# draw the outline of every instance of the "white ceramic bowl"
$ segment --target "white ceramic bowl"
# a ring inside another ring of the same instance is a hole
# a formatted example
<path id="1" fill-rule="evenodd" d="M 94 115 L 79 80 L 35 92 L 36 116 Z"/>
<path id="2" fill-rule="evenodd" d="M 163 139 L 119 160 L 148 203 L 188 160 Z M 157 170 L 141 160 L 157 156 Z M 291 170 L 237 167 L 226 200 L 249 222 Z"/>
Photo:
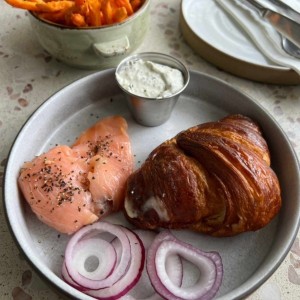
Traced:
<path id="1" fill-rule="evenodd" d="M 51 55 L 61 61 L 69 65 L 81 68 L 90 69 L 102 69 L 116 67 L 119 62 L 138 48 L 141 44 L 147 32 L 149 21 L 149 16 L 150 0 L 145 0 L 142 6 L 131 16 L 122 22 L 109 25 L 105 25 L 100 27 L 84 28 L 74 28 L 64 26 L 43 20 L 30 12 L 29 16 L 32 28 L 41 46 Z"/>

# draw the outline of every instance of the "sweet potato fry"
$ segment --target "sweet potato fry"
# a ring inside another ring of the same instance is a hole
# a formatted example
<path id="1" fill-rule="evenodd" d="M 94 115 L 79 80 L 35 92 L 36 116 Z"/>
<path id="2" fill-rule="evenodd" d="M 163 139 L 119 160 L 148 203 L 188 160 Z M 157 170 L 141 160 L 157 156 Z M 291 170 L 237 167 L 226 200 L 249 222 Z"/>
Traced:
<path id="1" fill-rule="evenodd" d="M 59 1 L 50 1 L 43 3 L 39 3 L 35 5 L 41 10 L 39 11 L 48 12 L 56 12 L 64 9 L 73 7 L 74 5 L 74 1 L 70 0 L 63 0 Z"/>
<path id="2" fill-rule="evenodd" d="M 85 2 L 85 0 L 74 0 L 75 4 L 75 6 L 80 6 L 84 4 Z"/>
<path id="3" fill-rule="evenodd" d="M 104 15 L 103 14 L 102 9 L 100 12 L 100 16 L 101 24 L 104 25 L 105 23 Z"/>
<path id="4" fill-rule="evenodd" d="M 70 19 L 71 23 L 77 27 L 87 27 L 87 24 L 86 24 L 84 16 L 80 15 L 82 14 L 77 13 L 73 13 L 72 15 L 71 13 L 71 17 Z"/>
<path id="5" fill-rule="evenodd" d="M 39 11 L 39 7 L 38 9 L 37 4 L 44 4 L 45 2 L 41 0 L 32 1 L 18 0 L 5 0 L 7 3 L 14 7 L 28 10 L 33 11 Z"/>
<path id="6" fill-rule="evenodd" d="M 111 5 L 111 1 L 109 0 L 103 0 L 102 3 L 101 7 L 103 14 L 105 22 L 105 24 L 112 24 L 113 22 L 113 9 Z"/>
<path id="7" fill-rule="evenodd" d="M 54 13 L 52 12 L 41 12 L 37 13 L 40 18 L 51 22 L 65 25 L 65 22 L 66 10 L 62 10 Z"/>
<path id="8" fill-rule="evenodd" d="M 134 0 L 130 1 L 130 3 L 134 12 L 138 10 L 142 4 L 142 1 L 140 0 Z"/>
<path id="9" fill-rule="evenodd" d="M 41 18 L 59 24 L 75 27 L 97 27 L 102 25 L 111 24 L 125 20 L 129 16 L 133 14 L 142 4 L 144 0 L 4 0 L 10 5 L 14 7 L 33 11 Z"/>
<path id="10" fill-rule="evenodd" d="M 124 20 L 128 17 L 127 11 L 125 7 L 121 7 L 117 9 L 116 10 L 114 16 L 114 22 L 120 22 Z"/>
<path id="11" fill-rule="evenodd" d="M 128 16 L 132 15 L 134 12 L 130 3 L 129 0 L 115 0 L 115 1 L 117 5 L 117 6 L 121 7 L 125 7 L 125 8 L 127 12 Z"/>
<path id="12" fill-rule="evenodd" d="M 89 14 L 87 17 L 87 21 L 89 26 L 101 26 L 100 9 L 100 2 L 97 0 L 87 0 L 87 2 L 89 9 Z"/>

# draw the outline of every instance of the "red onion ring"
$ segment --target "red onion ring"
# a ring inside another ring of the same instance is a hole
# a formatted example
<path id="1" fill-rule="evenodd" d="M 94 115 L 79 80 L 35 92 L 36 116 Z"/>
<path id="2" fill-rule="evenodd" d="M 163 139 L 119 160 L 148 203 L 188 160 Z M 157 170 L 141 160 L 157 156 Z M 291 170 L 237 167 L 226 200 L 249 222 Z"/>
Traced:
<path id="1" fill-rule="evenodd" d="M 114 300 L 119 298 L 127 294 L 127 292 L 133 288 L 139 280 L 141 276 L 145 261 L 145 250 L 143 245 L 139 237 L 135 233 L 130 230 L 126 228 L 121 227 L 125 233 L 129 240 L 130 244 L 130 252 L 131 260 L 128 268 L 122 277 L 116 282 L 112 286 L 104 288 L 97 290 L 89 290 L 85 292 L 85 293 L 98 299 L 105 300 Z M 116 253 L 120 252 L 116 248 Z"/>
<path id="2" fill-rule="evenodd" d="M 223 268 L 221 258 L 217 252 L 205 252 L 198 249 L 189 244 L 180 241 L 168 231 L 164 231 L 157 236 L 148 250 L 147 261 L 147 270 L 151 281 L 158 294 L 167 299 L 172 300 L 184 299 L 189 300 L 194 300 L 198 299 L 205 300 L 212 299 L 220 288 L 223 275 Z M 177 254 L 191 262 L 199 268 L 202 275 L 204 274 L 204 278 L 200 279 L 193 287 L 178 287 L 171 281 L 165 269 L 165 262 L 168 255 Z"/>
<path id="3" fill-rule="evenodd" d="M 91 225 L 84 227 L 75 233 L 69 241 L 66 248 L 65 255 L 65 266 L 68 276 L 65 276 L 71 278 L 74 283 L 82 287 L 83 289 L 96 290 L 103 288 L 110 287 L 115 283 L 123 276 L 127 269 L 131 260 L 131 252 L 130 248 L 131 248 L 130 242 L 126 234 L 122 228 L 116 225 L 113 225 L 106 222 L 98 222 Z M 74 260 L 76 252 L 76 248 L 81 242 L 85 243 L 90 239 L 96 238 L 98 234 L 104 232 L 108 232 L 111 234 L 116 236 L 120 241 L 122 246 L 122 250 L 121 257 L 119 264 L 115 266 L 113 272 L 109 275 L 101 280 L 88 278 L 77 269 Z"/>
<path id="4" fill-rule="evenodd" d="M 144 267 L 141 277 L 137 284 L 134 287 L 126 296 L 126 299 L 132 299 L 155 300 L 162 299 L 156 292 L 152 286 L 151 282 L 148 275 L 146 267 Z M 183 275 L 183 266 L 180 257 L 176 255 L 171 255 L 166 260 L 166 267 L 167 273 L 174 284 L 181 287 Z M 149 230 L 135 229 L 137 230 L 133 230 L 140 238 L 145 248 L 146 252 L 146 257 L 148 249 L 152 244 L 157 235 L 157 233 L 153 231 Z"/>
<path id="5" fill-rule="evenodd" d="M 116 263 L 116 254 L 114 249 L 109 242 L 102 239 L 96 239 L 93 238 L 89 239 L 85 239 L 77 244 L 74 250 L 75 256 L 74 254 L 75 267 L 80 271 L 78 272 L 90 279 L 101 280 L 105 278 L 110 275 L 114 268 Z M 62 269 L 62 273 L 63 279 L 67 282 L 72 286 L 80 290 L 85 290 L 84 288 L 73 281 L 68 272 L 64 261 Z M 93 270 L 87 270 L 86 262 L 87 262 L 89 258 L 95 256 L 98 262 L 98 267 L 95 269 L 93 265 Z M 101 251 L 98 250 L 101 249 Z"/>
<path id="6" fill-rule="evenodd" d="M 102 239 L 90 238 L 79 241 L 74 252 L 73 261 L 74 259 L 74 266 L 78 271 L 81 275 L 92 280 L 102 280 L 106 278 L 111 274 L 114 269 L 116 262 L 116 255 L 115 250 L 110 243 Z M 88 259 L 93 257 L 97 258 L 98 263 L 98 267 L 93 270 L 87 270 L 87 266 Z"/>
<path id="7" fill-rule="evenodd" d="M 102 221 L 82 228 L 71 238 L 67 246 L 62 271 L 63 278 L 72 286 L 86 294 L 101 300 L 113 300 L 121 298 L 131 300 L 142 298 L 146 300 L 157 300 L 163 298 L 171 300 L 199 300 L 208 300 L 213 298 L 219 289 L 223 275 L 223 268 L 220 255 L 215 252 L 205 252 L 179 240 L 168 231 L 163 231 L 157 235 L 150 231 L 136 230 L 136 233 L 120 225 L 115 225 Z M 183 274 L 183 267 L 181 258 L 187 260 L 199 269 L 201 274 L 200 279 L 191 286 L 182 286 Z M 87 260 L 94 255 L 97 259 L 99 264 L 88 270 L 86 266 Z M 145 282 L 152 287 L 145 292 Z M 145 246 L 147 251 L 147 260 L 145 269 Z M 143 280 L 141 278 L 143 273 Z"/>
<path id="8" fill-rule="evenodd" d="M 69 275 L 65 265 L 65 262 L 63 262 L 62 271 L 62 277 L 64 280 L 65 281 L 70 285 L 75 288 L 81 291 L 84 291 L 85 289 L 77 284 L 78 283 L 75 283 Z"/>

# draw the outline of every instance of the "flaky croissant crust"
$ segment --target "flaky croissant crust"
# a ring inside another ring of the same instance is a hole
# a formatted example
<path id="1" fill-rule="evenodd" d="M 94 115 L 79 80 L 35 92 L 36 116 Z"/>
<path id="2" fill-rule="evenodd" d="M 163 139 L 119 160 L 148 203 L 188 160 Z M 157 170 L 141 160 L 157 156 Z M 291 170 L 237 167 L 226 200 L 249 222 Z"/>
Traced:
<path id="1" fill-rule="evenodd" d="M 278 178 L 270 166 L 270 155 L 267 144 L 258 125 L 249 118 L 241 115 L 231 115 L 219 121 L 202 124 L 181 132 L 172 139 L 165 142 L 153 150 L 143 165 L 129 177 L 125 202 L 125 213 L 129 220 L 139 227 L 152 229 L 162 227 L 178 229 L 185 228 L 216 236 L 231 236 L 242 232 L 258 230 L 268 224 L 278 212 L 281 206 L 280 188 Z"/>

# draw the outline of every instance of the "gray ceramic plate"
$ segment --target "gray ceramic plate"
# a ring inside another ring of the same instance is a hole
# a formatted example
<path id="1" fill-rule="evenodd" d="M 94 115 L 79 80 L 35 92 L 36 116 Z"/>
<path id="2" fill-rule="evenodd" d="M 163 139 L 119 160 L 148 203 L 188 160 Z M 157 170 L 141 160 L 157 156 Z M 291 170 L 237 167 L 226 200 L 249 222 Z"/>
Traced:
<path id="1" fill-rule="evenodd" d="M 220 252 L 224 265 L 224 279 L 217 299 L 240 299 L 252 292 L 257 288 L 275 271 L 287 254 L 297 233 L 299 225 L 300 196 L 299 185 L 300 180 L 299 167 L 296 156 L 283 131 L 267 112 L 254 101 L 222 81 L 197 72 L 191 72 L 190 84 L 181 97 L 169 121 L 161 126 L 149 128 L 140 126 L 133 121 L 126 107 L 123 96 L 114 79 L 114 70 L 106 70 L 89 76 L 77 81 L 63 89 L 48 99 L 31 117 L 21 130 L 11 150 L 5 174 L 4 199 L 8 221 L 18 245 L 35 268 L 51 283 L 62 292 L 77 299 L 92 299 L 70 287 L 59 278 L 65 246 L 69 237 L 61 235 L 37 220 L 19 193 L 17 185 L 18 172 L 24 161 L 29 160 L 58 143 L 71 143 L 79 133 L 102 117 L 115 114 L 122 114 L 128 121 L 130 135 L 136 160 L 137 168 L 154 147 L 182 130 L 199 123 L 218 119 L 230 113 L 240 113 L 250 116 L 260 124 L 270 147 L 272 158 L 272 165 L 278 175 L 282 188 L 283 206 L 278 217 L 262 230 L 229 238 L 214 238 L 194 233 L 183 231 L 175 233 L 181 238 L 205 250 L 215 250 Z M 125 222 L 121 213 L 112 217 L 119 223 Z"/>

